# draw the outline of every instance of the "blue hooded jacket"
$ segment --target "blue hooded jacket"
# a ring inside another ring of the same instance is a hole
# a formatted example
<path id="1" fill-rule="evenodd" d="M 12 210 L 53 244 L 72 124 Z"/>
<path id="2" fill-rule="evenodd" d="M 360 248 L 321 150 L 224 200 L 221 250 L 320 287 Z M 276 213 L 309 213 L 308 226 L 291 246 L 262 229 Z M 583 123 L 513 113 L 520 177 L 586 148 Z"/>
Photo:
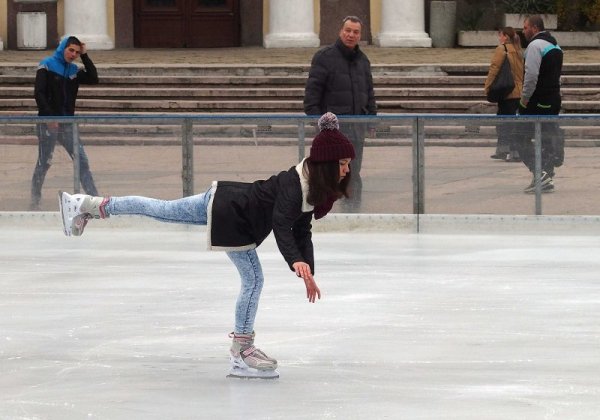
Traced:
<path id="1" fill-rule="evenodd" d="M 52 56 L 46 57 L 40 62 L 36 75 L 34 94 L 38 110 L 38 116 L 67 116 L 74 115 L 76 98 L 80 84 L 98 84 L 97 69 L 86 53 L 79 56 L 85 68 L 79 68 L 76 64 L 66 62 L 64 54 L 69 36 L 65 36 Z"/>
<path id="2" fill-rule="evenodd" d="M 60 43 L 52 56 L 48 56 L 41 61 L 38 68 L 44 68 L 57 74 L 65 78 L 74 79 L 79 69 L 77 65 L 73 63 L 67 63 L 64 57 L 64 52 L 66 48 L 66 44 L 69 38 L 67 35 Z"/>

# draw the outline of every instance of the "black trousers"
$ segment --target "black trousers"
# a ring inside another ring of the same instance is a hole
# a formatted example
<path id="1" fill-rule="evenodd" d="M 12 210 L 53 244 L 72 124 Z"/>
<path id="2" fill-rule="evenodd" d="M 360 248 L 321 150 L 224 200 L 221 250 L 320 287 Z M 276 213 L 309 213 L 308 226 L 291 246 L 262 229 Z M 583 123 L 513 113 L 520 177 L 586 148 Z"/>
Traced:
<path id="1" fill-rule="evenodd" d="M 515 124 L 511 123 L 504 123 L 496 125 L 497 140 L 496 154 L 505 153 L 512 151 L 517 150 L 517 146 L 514 141 Z M 519 98 L 514 98 L 512 99 L 507 99 L 499 101 L 498 104 L 497 115 L 516 115 L 519 105 Z"/>
<path id="2" fill-rule="evenodd" d="M 351 213 L 360 211 L 362 196 L 362 184 L 361 172 L 365 139 L 368 128 L 367 123 L 353 122 L 340 123 L 340 131 L 350 140 L 354 147 L 356 156 L 352 161 L 350 165 L 351 177 L 349 185 L 350 197 L 340 201 L 340 206 L 343 212 Z"/>
<path id="3" fill-rule="evenodd" d="M 564 160 L 564 132 L 560 127 L 558 123 L 553 122 L 541 123 L 542 161 L 542 170 L 546 172 L 550 177 L 554 176 L 556 167 L 561 166 Z M 517 135 L 515 136 L 519 152 L 524 164 L 533 174 L 535 167 L 535 149 L 533 140 L 535 136 L 535 126 L 533 122 L 526 124 L 519 124 Z M 519 113 L 522 115 L 558 115 L 560 110 L 561 103 L 560 96 L 549 103 L 545 103 L 532 99 L 526 108 L 519 106 Z"/>

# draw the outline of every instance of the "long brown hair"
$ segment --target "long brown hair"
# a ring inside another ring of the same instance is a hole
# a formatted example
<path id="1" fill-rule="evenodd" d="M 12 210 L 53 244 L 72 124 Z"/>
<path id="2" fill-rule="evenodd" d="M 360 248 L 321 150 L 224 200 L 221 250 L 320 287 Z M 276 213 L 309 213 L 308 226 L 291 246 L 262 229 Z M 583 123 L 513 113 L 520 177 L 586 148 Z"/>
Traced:
<path id="1" fill-rule="evenodd" d="M 507 43 L 509 43 L 513 44 L 518 53 L 521 49 L 521 39 L 516 31 L 513 27 L 508 26 L 500 29 L 499 32 L 500 33 L 504 34 L 508 39 Z"/>
<path id="2" fill-rule="evenodd" d="M 351 172 L 348 173 L 341 182 L 339 181 L 340 175 L 340 166 L 339 161 L 314 162 L 309 158 L 305 162 L 303 169 L 304 173 L 308 178 L 308 184 L 309 188 L 308 192 L 307 201 L 310 205 L 317 206 L 321 205 L 332 199 L 338 199 L 344 197 L 348 197 L 348 187 L 351 176 Z"/>

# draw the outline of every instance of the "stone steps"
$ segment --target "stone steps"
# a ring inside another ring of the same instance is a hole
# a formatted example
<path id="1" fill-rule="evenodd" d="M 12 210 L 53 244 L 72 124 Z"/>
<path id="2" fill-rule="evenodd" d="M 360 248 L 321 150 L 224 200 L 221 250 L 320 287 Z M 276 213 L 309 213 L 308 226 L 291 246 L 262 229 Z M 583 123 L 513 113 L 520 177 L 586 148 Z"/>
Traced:
<path id="1" fill-rule="evenodd" d="M 167 99 L 145 100 L 117 99 L 79 99 L 77 103 L 79 112 L 86 111 L 93 113 L 137 113 L 157 112 L 162 113 L 222 113 L 240 113 L 255 112 L 272 113 L 279 112 L 299 113 L 303 111 L 302 101 L 278 100 L 251 101 L 247 99 L 231 100 L 178 100 Z M 378 101 L 378 112 L 387 114 L 394 113 L 494 113 L 495 107 L 479 99 L 466 100 L 462 97 L 456 100 L 441 97 L 437 99 L 420 99 L 390 100 L 382 99 Z M 36 111 L 35 100 L 18 98 L 16 99 L 0 99 L 0 109 L 3 114 L 23 115 L 26 110 L 30 115 Z M 562 103 L 563 113 L 600 113 L 600 100 L 564 100 Z"/>
<path id="2" fill-rule="evenodd" d="M 208 98 L 203 100 L 181 99 L 174 99 L 168 98 L 153 98 L 133 99 L 123 98 L 87 99 L 83 98 L 78 100 L 78 114 L 165 114 L 198 113 L 203 114 L 222 113 L 303 113 L 302 98 L 282 98 L 275 100 L 271 98 L 230 98 L 226 99 Z M 455 97 L 451 95 L 431 97 L 416 95 L 412 92 L 404 92 L 391 96 L 381 95 L 378 104 L 379 114 L 402 113 L 466 113 L 489 114 L 495 113 L 495 106 L 481 99 L 476 92 L 462 92 Z M 566 94 L 563 98 L 562 108 L 564 113 L 599 113 L 600 105 L 598 90 L 578 91 Z M 0 99 L 0 115 L 36 115 L 35 99 L 27 98 Z M 388 99 L 393 97 L 398 99 Z"/>
<path id="3" fill-rule="evenodd" d="M 291 98 L 302 102 L 305 88 L 297 87 L 276 88 L 270 87 L 244 87 L 240 88 L 234 87 L 203 88 L 193 87 L 181 88 L 177 87 L 145 89 L 141 89 L 134 87 L 115 88 L 111 87 L 82 87 L 79 91 L 78 99 L 128 98 L 133 101 L 143 98 L 163 100 L 165 98 L 224 98 L 253 99 Z M 462 97 L 477 98 L 482 98 L 482 87 L 444 87 L 434 88 L 430 86 L 424 87 L 379 87 L 375 88 L 376 98 L 396 97 L 427 98 L 431 97 L 452 98 Z M 562 88 L 563 100 L 574 100 L 578 98 L 587 98 L 594 100 L 600 100 L 600 87 L 570 87 L 568 85 Z M 19 87 L 4 87 L 0 94 L 1 98 L 33 98 L 33 87 Z"/>
<path id="4" fill-rule="evenodd" d="M 304 87 L 309 67 L 305 65 L 204 66 L 186 65 L 161 66 L 125 65 L 117 67 L 98 66 L 102 84 L 95 86 L 84 86 L 80 88 L 77 105 L 78 115 L 160 115 L 234 113 L 263 114 L 303 114 Z M 380 114 L 411 113 L 495 114 L 496 107 L 485 100 L 482 88 L 488 68 L 488 64 L 443 64 L 439 65 L 373 65 L 374 82 Z M 563 78 L 563 112 L 582 114 L 600 112 L 600 64 L 565 64 Z M 0 64 L 0 115 L 34 115 L 38 112 L 32 95 L 36 66 L 31 64 Z M 174 126 L 174 136 L 165 126 L 157 124 L 142 127 L 117 124 L 110 125 L 90 124 L 80 129 L 87 141 L 110 141 L 104 137 L 112 137 L 114 142 L 166 141 L 172 137 L 179 142 L 180 127 Z M 263 132 L 260 127 L 250 125 L 246 127 L 237 126 L 228 131 L 221 126 L 202 126 L 195 135 L 204 136 L 211 135 L 223 142 L 227 138 L 286 138 L 295 141 L 295 128 L 286 132 Z M 27 143 L 34 140 L 33 131 L 14 131 L 12 126 L 4 126 L 0 134 L 0 142 L 16 141 L 22 135 Z M 378 133 L 379 138 L 411 137 L 401 128 L 387 127 Z M 585 140 L 600 137 L 598 131 L 592 127 L 581 129 L 577 127 L 577 136 Z M 464 126 L 456 130 L 452 127 L 445 127 L 446 132 L 458 139 L 467 137 Z M 485 139 L 495 138 L 495 132 L 489 127 L 481 127 Z M 427 136 L 443 138 L 431 132 Z M 138 135 L 142 140 L 133 140 Z"/>
<path id="5" fill-rule="evenodd" d="M 303 87 L 274 88 L 270 87 L 222 87 L 214 88 L 196 87 L 178 88 L 174 87 L 146 88 L 97 86 L 99 87 L 81 87 L 77 105 L 78 111 L 126 113 L 163 112 L 275 112 L 302 112 Z M 442 87 L 428 86 L 413 87 L 381 85 L 376 87 L 379 111 L 385 113 L 420 112 L 443 113 L 473 112 L 473 107 L 482 107 L 492 114 L 494 106 L 484 100 L 481 84 L 469 87 L 461 86 Z M 573 87 L 566 82 L 563 88 L 563 110 L 567 113 L 597 113 L 600 108 L 600 87 L 596 87 L 589 81 L 585 87 Z M 31 86 L 4 86 L 0 93 L 0 112 L 18 114 L 37 110 Z"/>
<path id="6" fill-rule="evenodd" d="M 172 75 L 187 76 L 221 75 L 226 76 L 287 76 L 294 75 L 305 76 L 308 72 L 311 66 L 302 64 L 257 64 L 253 65 L 223 64 L 204 65 L 200 64 L 176 64 L 172 65 L 162 64 L 121 64 L 116 66 L 96 63 L 97 68 L 100 76 L 137 76 L 146 77 Z M 371 66 L 373 75 L 397 73 L 413 73 L 417 74 L 434 73 L 454 75 L 459 74 L 487 74 L 489 63 L 484 63 L 459 63 L 423 64 L 375 64 Z M 0 74 L 4 75 L 13 74 L 28 74 L 34 76 L 37 69 L 37 63 L 0 63 Z M 600 63 L 568 63 L 563 64 L 563 74 L 588 74 L 592 75 L 600 73 Z M 494 52 L 490 49 L 490 58 Z"/>
<path id="7" fill-rule="evenodd" d="M 152 85 L 175 87 L 190 86 L 199 87 L 228 86 L 232 85 L 274 87 L 282 86 L 293 87 L 303 87 L 306 81 L 306 75 L 298 76 L 283 75 L 275 76 L 187 76 L 175 75 L 153 76 L 111 76 L 101 75 L 101 84 L 97 88 L 118 85 L 138 87 Z M 412 86 L 416 85 L 437 86 L 450 86 L 454 85 L 469 86 L 482 86 L 485 80 L 485 73 L 477 74 L 464 74 L 460 75 L 425 73 L 413 75 L 393 73 L 387 74 L 379 74 L 375 73 L 373 79 L 376 86 L 389 85 Z M 600 74 L 566 74 L 562 76 L 562 85 L 600 86 Z M 0 74 L 0 86 L 20 86 L 33 87 L 35 76 L 35 71 L 34 74 L 23 73 L 19 74 Z M 82 85 L 82 89 L 90 88 Z"/>

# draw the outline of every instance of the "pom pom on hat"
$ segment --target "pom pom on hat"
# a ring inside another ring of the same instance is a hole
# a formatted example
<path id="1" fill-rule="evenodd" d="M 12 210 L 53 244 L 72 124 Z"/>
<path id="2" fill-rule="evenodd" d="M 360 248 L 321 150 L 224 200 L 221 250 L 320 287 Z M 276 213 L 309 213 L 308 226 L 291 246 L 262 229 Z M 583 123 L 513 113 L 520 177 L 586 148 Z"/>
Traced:
<path id="1" fill-rule="evenodd" d="M 310 152 L 310 159 L 314 162 L 319 162 L 336 161 L 347 158 L 354 159 L 355 155 L 354 147 L 344 134 L 339 131 L 339 123 L 336 115 L 330 112 L 328 112 L 319 118 L 318 124 L 320 131 L 313 140 Z"/>
<path id="2" fill-rule="evenodd" d="M 318 121 L 318 126 L 320 131 L 327 130 L 339 130 L 339 122 L 337 116 L 331 112 L 327 112 L 320 117 Z"/>

